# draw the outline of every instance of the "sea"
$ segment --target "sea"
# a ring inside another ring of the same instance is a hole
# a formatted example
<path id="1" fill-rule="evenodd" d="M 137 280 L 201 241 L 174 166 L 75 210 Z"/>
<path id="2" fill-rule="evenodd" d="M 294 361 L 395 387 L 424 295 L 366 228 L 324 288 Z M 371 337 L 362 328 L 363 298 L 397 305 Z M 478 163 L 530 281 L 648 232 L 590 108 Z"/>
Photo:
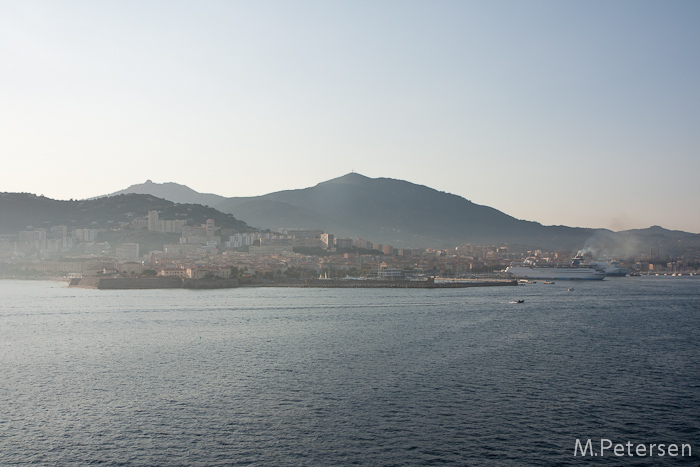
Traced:
<path id="1" fill-rule="evenodd" d="M 222 290 L 95 290 L 68 288 L 64 282 L 0 280 L 0 466 L 425 466 L 434 465 L 497 466 L 698 465 L 700 461 L 700 277 L 653 276 L 501 287 L 434 289 L 239 288 Z M 600 446 L 623 445 L 624 456 Z M 592 449 L 584 453 L 575 447 L 590 440 Z M 648 455 L 637 455 L 637 445 L 644 445 Z M 651 443 L 658 450 L 648 456 Z"/>

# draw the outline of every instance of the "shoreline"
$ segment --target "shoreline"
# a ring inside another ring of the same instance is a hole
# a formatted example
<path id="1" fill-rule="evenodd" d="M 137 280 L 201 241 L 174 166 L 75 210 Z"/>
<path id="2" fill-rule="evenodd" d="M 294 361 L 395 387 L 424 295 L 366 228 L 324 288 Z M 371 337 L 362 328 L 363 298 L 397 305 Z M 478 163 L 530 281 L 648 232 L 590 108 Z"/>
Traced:
<path id="1" fill-rule="evenodd" d="M 298 283 L 278 283 L 242 285 L 242 287 L 250 286 L 265 287 L 287 287 L 310 288 L 419 288 L 424 289 L 447 288 L 492 287 L 490 286 L 518 286 L 517 281 L 504 279 L 476 280 L 453 282 L 406 281 L 344 280 L 331 280 L 315 279 Z"/>
<path id="2" fill-rule="evenodd" d="M 201 279 L 197 280 L 172 277 L 127 278 L 113 277 L 107 278 L 93 277 L 84 277 L 70 280 L 68 287 L 108 290 L 155 289 L 173 289 L 177 288 L 192 289 L 211 289 L 257 287 L 314 288 L 401 288 L 424 289 L 447 289 L 476 287 L 517 286 L 517 281 L 506 279 L 491 279 L 483 280 L 475 279 L 451 282 L 419 281 L 408 281 L 402 280 L 392 281 L 370 280 L 335 280 L 317 279 L 271 282 L 241 283 L 236 279 L 219 279 L 213 280 Z"/>

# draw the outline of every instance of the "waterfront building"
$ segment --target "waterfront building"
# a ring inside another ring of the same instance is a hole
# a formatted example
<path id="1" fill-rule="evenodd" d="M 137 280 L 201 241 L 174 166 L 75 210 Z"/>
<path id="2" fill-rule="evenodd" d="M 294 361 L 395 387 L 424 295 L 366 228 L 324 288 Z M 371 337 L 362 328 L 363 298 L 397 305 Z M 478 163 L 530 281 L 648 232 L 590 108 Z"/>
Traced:
<path id="1" fill-rule="evenodd" d="M 138 259 L 139 257 L 139 243 L 125 243 L 116 247 L 115 252 L 115 256 L 118 261 L 124 261 Z"/>
<path id="2" fill-rule="evenodd" d="M 187 277 L 187 269 L 182 268 L 169 267 L 171 268 L 160 268 L 157 272 L 157 276 L 170 277 L 176 277 L 183 278 Z"/>
<path id="3" fill-rule="evenodd" d="M 378 272 L 378 277 L 382 279 L 393 280 L 397 280 L 404 279 L 405 277 L 404 271 L 400 269 L 387 268 L 385 269 L 380 269 Z"/>
<path id="4" fill-rule="evenodd" d="M 116 268 L 120 273 L 125 274 L 140 274 L 143 270 L 143 265 L 141 262 L 133 261 L 126 261 L 121 263 L 117 263 Z"/>

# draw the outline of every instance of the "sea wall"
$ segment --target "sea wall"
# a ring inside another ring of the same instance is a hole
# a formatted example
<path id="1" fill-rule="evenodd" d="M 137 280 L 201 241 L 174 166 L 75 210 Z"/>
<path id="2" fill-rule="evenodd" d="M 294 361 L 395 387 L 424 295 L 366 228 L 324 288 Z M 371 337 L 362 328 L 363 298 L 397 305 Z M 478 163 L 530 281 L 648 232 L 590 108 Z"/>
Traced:
<path id="1" fill-rule="evenodd" d="M 184 279 L 182 287 L 190 289 L 210 289 L 231 288 L 239 286 L 237 279 Z"/>
<path id="2" fill-rule="evenodd" d="M 476 280 L 453 282 L 411 281 L 399 280 L 395 281 L 385 280 L 332 280 L 314 279 L 294 283 L 288 282 L 277 283 L 275 282 L 258 284 L 257 286 L 270 287 L 292 287 L 325 288 L 419 288 L 423 289 L 450 288 L 485 287 L 494 286 L 518 286 L 517 281 L 511 280 Z"/>
<path id="3" fill-rule="evenodd" d="M 81 278 L 77 280 L 72 280 L 69 286 L 74 287 L 101 289 L 153 289 L 182 288 L 183 284 L 182 279 L 175 277 L 140 277 L 136 278 L 110 277 L 104 278 L 91 276 Z"/>
<path id="4" fill-rule="evenodd" d="M 326 280 L 318 279 L 248 284 L 240 285 L 237 279 L 185 279 L 173 277 L 139 277 L 135 278 L 113 277 L 91 277 L 71 280 L 69 286 L 74 287 L 100 289 L 166 289 L 171 288 L 208 289 L 231 288 L 240 286 L 245 287 L 286 287 L 309 288 L 410 288 L 433 289 L 504 286 L 515 286 L 519 284 L 514 280 L 473 280 L 450 282 L 416 281 L 399 280 L 395 281 L 385 280 Z"/>

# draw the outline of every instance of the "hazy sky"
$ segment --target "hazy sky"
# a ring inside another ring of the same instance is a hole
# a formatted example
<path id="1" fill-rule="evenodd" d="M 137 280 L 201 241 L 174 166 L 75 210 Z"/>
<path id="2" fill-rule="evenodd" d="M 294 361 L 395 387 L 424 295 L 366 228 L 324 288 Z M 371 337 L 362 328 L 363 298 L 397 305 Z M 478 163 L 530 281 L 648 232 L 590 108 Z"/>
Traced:
<path id="1" fill-rule="evenodd" d="M 148 180 L 183 183 L 198 191 L 230 196 L 245 196 L 308 186 L 355 171 L 368 176 L 402 179 L 450 192 L 522 219 L 551 224 L 622 229 L 657 225 L 700 233 L 700 2 L 695 0 L 407 1 L 260 1 L 0 1 L 0 191 L 30 192 L 60 199 L 89 197 L 112 192 Z"/>

